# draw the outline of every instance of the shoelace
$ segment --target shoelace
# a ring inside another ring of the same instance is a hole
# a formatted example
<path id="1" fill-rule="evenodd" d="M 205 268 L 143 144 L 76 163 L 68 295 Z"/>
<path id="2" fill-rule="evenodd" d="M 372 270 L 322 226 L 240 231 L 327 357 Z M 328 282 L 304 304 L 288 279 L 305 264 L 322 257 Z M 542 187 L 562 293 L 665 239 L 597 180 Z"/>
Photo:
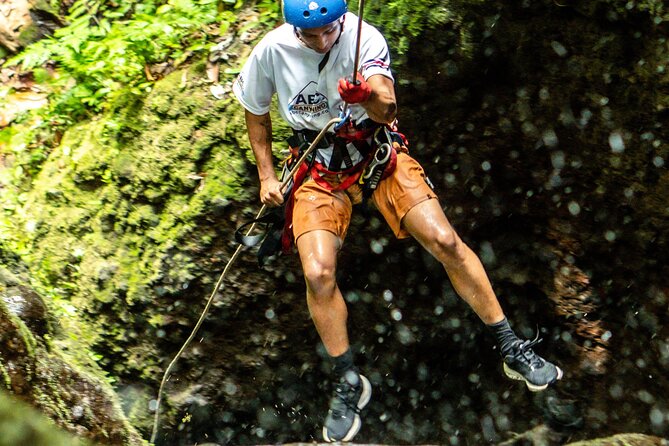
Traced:
<path id="1" fill-rule="evenodd" d="M 531 348 L 541 342 L 543 338 L 539 338 L 538 332 L 536 336 L 533 340 L 526 340 L 520 343 L 517 347 L 519 354 L 530 363 L 531 368 L 538 368 L 542 366 L 543 362 L 539 356 L 535 354 Z M 518 354 L 514 355 L 518 357 Z"/>
<path id="2" fill-rule="evenodd" d="M 331 403 L 331 407 L 332 415 L 336 417 L 342 417 L 346 412 L 348 408 L 358 413 L 357 402 L 354 401 L 356 388 L 348 383 L 344 382 L 339 384 L 335 388 L 335 397 Z"/>

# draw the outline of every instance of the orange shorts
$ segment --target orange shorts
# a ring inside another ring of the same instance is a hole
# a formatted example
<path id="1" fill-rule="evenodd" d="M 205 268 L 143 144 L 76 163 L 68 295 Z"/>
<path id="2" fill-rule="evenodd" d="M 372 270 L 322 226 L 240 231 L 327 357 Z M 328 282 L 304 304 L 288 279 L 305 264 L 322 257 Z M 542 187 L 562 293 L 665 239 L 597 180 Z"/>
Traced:
<path id="1" fill-rule="evenodd" d="M 401 225 L 402 219 L 411 208 L 427 199 L 437 199 L 436 195 L 426 181 L 424 172 L 419 163 L 405 153 L 399 152 L 397 158 L 397 166 L 391 175 L 381 181 L 372 196 L 375 205 L 383 216 L 397 238 L 405 238 L 410 235 Z M 353 204 L 347 191 L 331 191 L 319 185 L 311 179 L 307 179 L 295 192 L 295 203 L 293 213 L 293 232 L 296 240 L 304 233 L 315 230 L 326 230 L 336 234 L 343 242 L 350 223 Z"/>

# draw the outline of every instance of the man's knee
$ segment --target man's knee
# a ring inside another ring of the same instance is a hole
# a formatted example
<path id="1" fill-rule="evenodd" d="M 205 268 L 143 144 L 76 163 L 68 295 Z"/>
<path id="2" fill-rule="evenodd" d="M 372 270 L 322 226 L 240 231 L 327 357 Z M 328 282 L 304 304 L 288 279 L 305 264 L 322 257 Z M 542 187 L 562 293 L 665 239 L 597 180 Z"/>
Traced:
<path id="1" fill-rule="evenodd" d="M 466 253 L 466 246 L 456 232 L 451 228 L 447 228 L 437 232 L 433 242 L 433 252 L 435 253 L 436 257 L 443 261 L 460 262 L 464 261 Z"/>
<path id="2" fill-rule="evenodd" d="M 303 266 L 304 277 L 308 287 L 315 295 L 315 297 L 320 297 L 324 295 L 329 295 L 335 286 L 335 268 L 334 263 L 312 260 Z"/>

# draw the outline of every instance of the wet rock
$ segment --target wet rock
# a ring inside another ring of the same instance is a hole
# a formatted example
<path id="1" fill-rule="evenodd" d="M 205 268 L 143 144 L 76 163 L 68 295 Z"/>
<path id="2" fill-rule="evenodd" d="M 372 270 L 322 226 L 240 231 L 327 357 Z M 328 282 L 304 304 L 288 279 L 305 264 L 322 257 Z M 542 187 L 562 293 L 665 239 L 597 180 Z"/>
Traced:
<path id="1" fill-rule="evenodd" d="M 23 286 L 18 286 L 14 287 L 10 287 L 3 291 L 0 291 L 0 297 L 4 302 L 9 312 L 23 321 L 33 333 L 39 336 L 43 336 L 49 332 L 49 325 L 47 308 L 44 302 L 40 296 L 30 288 Z"/>
<path id="2" fill-rule="evenodd" d="M 23 45 L 20 40 L 20 32 L 34 25 L 30 13 L 29 4 L 28 0 L 12 1 L 4 1 L 0 2 L 0 15 L 3 19 L 0 23 L 0 45 L 4 47 L 11 52 L 15 52 Z"/>
<path id="3" fill-rule="evenodd" d="M 57 13 L 46 1 L 36 0 L 2 0 L 0 4 L 0 15 L 3 19 L 0 23 L 0 45 L 10 52 L 15 53 L 29 44 L 49 34 L 62 25 Z"/>
<path id="4" fill-rule="evenodd" d="M 38 409 L 63 429 L 101 444 L 132 445 L 142 444 L 140 436 L 128 423 L 121 411 L 117 400 L 107 383 L 81 368 L 74 366 L 49 342 L 42 338 L 48 331 L 48 310 L 41 298 L 34 290 L 21 283 L 19 277 L 3 274 L 4 283 L 0 285 L 0 380 L 6 390 Z M 10 432 L 1 431 L 0 444 L 7 438 Z M 44 444 L 36 440 L 11 444 Z M 6 282 L 15 285 L 5 288 Z"/>
<path id="5" fill-rule="evenodd" d="M 620 445 L 631 446 L 669 446 L 669 440 L 649 435 L 633 433 L 626 433 L 615 435 L 610 437 L 587 440 L 569 443 L 565 446 L 616 446 Z"/>

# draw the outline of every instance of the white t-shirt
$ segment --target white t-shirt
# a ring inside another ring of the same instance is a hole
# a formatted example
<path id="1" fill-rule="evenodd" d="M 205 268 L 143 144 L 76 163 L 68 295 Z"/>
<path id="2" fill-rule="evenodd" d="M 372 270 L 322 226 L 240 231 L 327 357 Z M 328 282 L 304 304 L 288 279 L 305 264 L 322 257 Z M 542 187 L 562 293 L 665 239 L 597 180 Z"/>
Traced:
<path id="1" fill-rule="evenodd" d="M 319 66 L 326 56 L 309 48 L 297 38 L 294 27 L 289 24 L 284 24 L 269 32 L 255 47 L 234 83 L 233 92 L 242 105 L 253 114 L 260 115 L 269 112 L 272 96 L 277 93 L 279 113 L 294 130 L 321 130 L 333 118 L 339 116 L 344 103 L 340 97 L 337 88 L 339 78 L 350 78 L 353 73 L 357 34 L 358 16 L 347 12 L 342 32 L 338 41 L 331 49 L 326 63 L 319 72 Z M 390 70 L 390 57 L 386 40 L 376 28 L 363 21 L 361 32 L 359 70 L 365 79 L 378 73 L 394 80 Z M 352 122 L 358 123 L 368 118 L 364 108 L 355 103 L 349 106 Z M 317 160 L 328 166 L 332 153 L 332 148 L 318 150 Z M 348 150 L 354 165 L 363 158 L 353 145 L 349 143 Z"/>

